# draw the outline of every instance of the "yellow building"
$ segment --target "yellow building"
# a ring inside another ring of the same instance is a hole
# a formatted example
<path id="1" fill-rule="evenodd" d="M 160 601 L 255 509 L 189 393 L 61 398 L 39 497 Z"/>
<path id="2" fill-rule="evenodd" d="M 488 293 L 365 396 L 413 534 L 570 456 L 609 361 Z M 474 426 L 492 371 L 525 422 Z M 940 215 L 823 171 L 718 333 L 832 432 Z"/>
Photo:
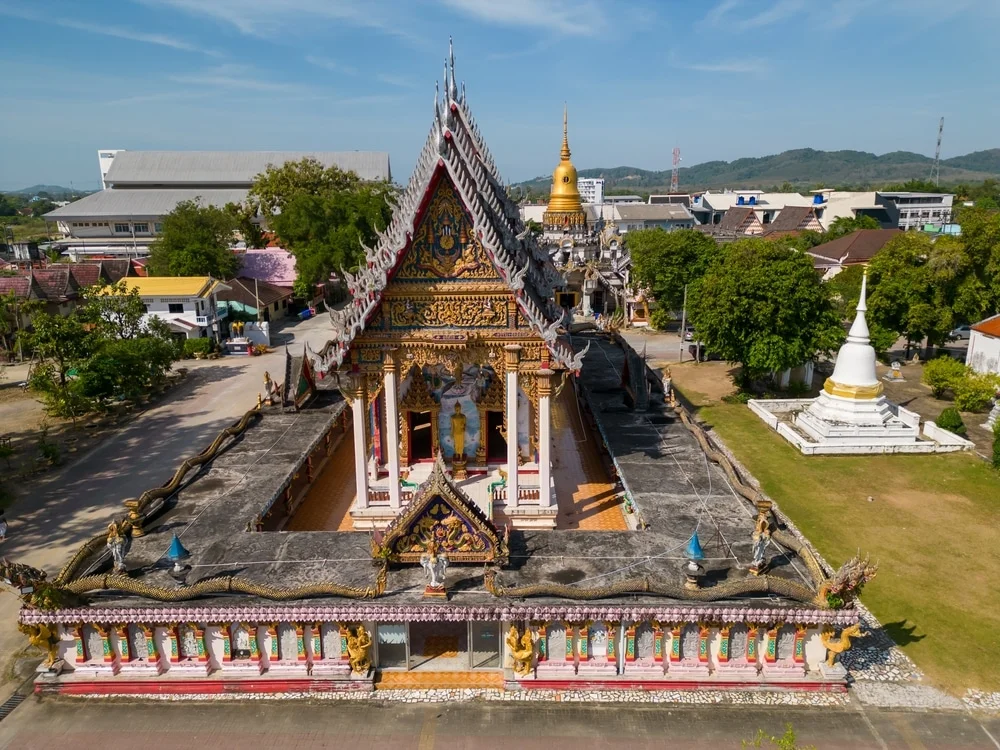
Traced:
<path id="1" fill-rule="evenodd" d="M 559 163 L 553 173 L 553 181 L 548 206 L 543 216 L 544 232 L 549 235 L 557 234 L 572 237 L 582 237 L 586 235 L 587 229 L 586 217 L 579 192 L 577 171 L 571 160 L 571 154 L 568 142 L 568 122 L 567 113 L 564 108 L 564 131 Z"/>

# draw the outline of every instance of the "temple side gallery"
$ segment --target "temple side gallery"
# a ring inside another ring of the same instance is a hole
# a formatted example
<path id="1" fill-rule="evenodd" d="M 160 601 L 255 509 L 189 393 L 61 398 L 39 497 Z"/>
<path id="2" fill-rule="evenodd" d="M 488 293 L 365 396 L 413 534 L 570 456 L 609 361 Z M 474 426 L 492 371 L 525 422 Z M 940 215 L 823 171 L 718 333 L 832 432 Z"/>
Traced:
<path id="1" fill-rule="evenodd" d="M 4 560 L 2 576 L 24 600 L 19 627 L 48 655 L 36 678 L 37 691 L 74 694 L 211 693 L 363 690 L 420 684 L 420 676 L 450 673 L 469 684 L 514 691 L 586 685 L 713 688 L 772 685 L 788 689 L 844 690 L 846 671 L 840 660 L 860 631 L 856 598 L 877 567 L 861 556 L 829 569 L 672 398 L 668 379 L 650 369 L 613 329 L 575 324 L 559 300 L 567 281 L 522 222 L 474 120 L 451 58 L 435 96 L 431 130 L 389 224 L 359 271 L 344 274 L 349 301 L 331 312 L 331 338 L 323 350 L 287 353 L 284 373 L 269 379 L 256 407 L 178 469 L 171 481 L 130 501 L 108 532 L 92 539 L 55 575 Z M 563 146 L 550 205 L 553 225 L 574 226 L 579 197 L 564 122 Z"/>

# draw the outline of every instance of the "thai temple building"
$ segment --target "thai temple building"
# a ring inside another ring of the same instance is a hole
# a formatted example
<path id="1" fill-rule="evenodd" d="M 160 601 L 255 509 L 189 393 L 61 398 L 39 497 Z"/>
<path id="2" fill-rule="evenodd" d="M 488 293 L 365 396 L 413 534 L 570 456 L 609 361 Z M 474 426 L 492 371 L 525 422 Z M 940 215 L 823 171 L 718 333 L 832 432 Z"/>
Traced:
<path id="1" fill-rule="evenodd" d="M 669 384 L 612 329 L 575 334 L 558 298 L 565 281 L 522 222 L 472 114 L 452 58 L 435 98 L 430 132 L 390 222 L 358 271 L 348 276 L 349 300 L 331 313 L 330 341 L 321 351 L 288 354 L 280 377 L 266 379 L 256 407 L 178 469 L 171 481 L 127 502 L 118 521 L 85 544 L 57 575 L 4 561 L 0 575 L 22 597 L 21 630 L 49 655 L 35 685 L 43 693 L 116 695 L 374 691 L 431 684 L 506 691 L 771 687 L 808 690 L 845 690 L 846 672 L 838 657 L 859 633 L 857 595 L 877 569 L 862 556 L 829 568 L 673 398 Z M 563 158 L 549 211 L 572 233 L 579 227 L 579 197 L 564 127 Z M 844 400 L 844 388 L 872 387 L 859 371 L 838 365 L 832 396 Z M 858 329 L 849 344 L 864 356 L 867 334 Z M 869 419 L 882 407 L 855 410 Z"/>
<path id="2" fill-rule="evenodd" d="M 888 401 L 876 371 L 876 353 L 871 345 L 866 317 L 867 274 L 865 274 L 854 320 L 846 341 L 839 350 L 834 369 L 817 398 L 806 400 L 750 400 L 749 407 L 780 434 L 806 454 L 929 453 L 972 449 L 972 443 L 938 427 L 932 422 L 926 422 L 922 437 L 919 415 Z"/>

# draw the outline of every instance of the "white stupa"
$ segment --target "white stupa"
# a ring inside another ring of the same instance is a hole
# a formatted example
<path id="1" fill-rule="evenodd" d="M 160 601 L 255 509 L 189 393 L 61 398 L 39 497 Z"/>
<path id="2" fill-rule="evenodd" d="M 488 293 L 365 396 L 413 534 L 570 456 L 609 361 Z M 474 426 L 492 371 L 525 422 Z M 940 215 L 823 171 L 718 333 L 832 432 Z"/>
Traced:
<path id="1" fill-rule="evenodd" d="M 876 375 L 876 357 L 866 320 L 867 273 L 863 279 L 856 316 L 845 342 L 838 353 L 833 374 L 826 381 L 818 398 L 807 400 L 753 400 L 748 404 L 754 412 L 804 453 L 857 453 L 933 452 L 959 450 L 972 445 L 959 437 L 931 427 L 924 440 L 920 438 L 920 415 L 889 402 L 883 393 L 883 384 Z"/>
<path id="2" fill-rule="evenodd" d="M 894 418 L 894 410 L 883 394 L 883 385 L 876 375 L 876 353 L 870 342 L 870 335 L 865 316 L 867 310 L 866 299 L 867 273 L 863 277 L 860 297 L 856 310 L 856 316 L 845 342 L 838 352 L 834 372 L 825 382 L 823 391 L 798 418 L 803 427 L 814 427 L 819 433 L 824 431 L 819 423 L 841 424 L 855 426 L 884 426 Z"/>

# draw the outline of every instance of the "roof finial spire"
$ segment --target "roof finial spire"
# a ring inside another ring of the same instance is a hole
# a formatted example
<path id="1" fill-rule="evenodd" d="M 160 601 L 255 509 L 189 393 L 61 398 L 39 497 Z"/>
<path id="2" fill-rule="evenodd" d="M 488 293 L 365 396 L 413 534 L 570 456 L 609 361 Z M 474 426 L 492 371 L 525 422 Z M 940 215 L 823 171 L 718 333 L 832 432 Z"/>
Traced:
<path id="1" fill-rule="evenodd" d="M 449 35 L 449 56 L 450 78 L 448 91 L 452 100 L 457 101 L 458 97 L 458 92 L 457 81 L 455 73 L 455 61 L 452 37 Z"/>
<path id="2" fill-rule="evenodd" d="M 435 82 L 434 109 L 434 115 L 436 121 L 440 121 L 440 115 L 439 92 L 439 86 L 438 82 Z"/>
<path id="3" fill-rule="evenodd" d="M 847 340 L 852 343 L 869 344 L 870 340 L 870 334 L 865 315 L 867 308 L 866 300 L 867 286 L 867 268 L 865 266 L 859 300 L 856 309 L 856 316 L 854 321 L 848 334 Z"/>
<path id="4" fill-rule="evenodd" d="M 569 160 L 571 155 L 568 143 L 568 108 L 564 102 L 564 128 L 563 141 L 561 151 L 561 160 Z"/>

